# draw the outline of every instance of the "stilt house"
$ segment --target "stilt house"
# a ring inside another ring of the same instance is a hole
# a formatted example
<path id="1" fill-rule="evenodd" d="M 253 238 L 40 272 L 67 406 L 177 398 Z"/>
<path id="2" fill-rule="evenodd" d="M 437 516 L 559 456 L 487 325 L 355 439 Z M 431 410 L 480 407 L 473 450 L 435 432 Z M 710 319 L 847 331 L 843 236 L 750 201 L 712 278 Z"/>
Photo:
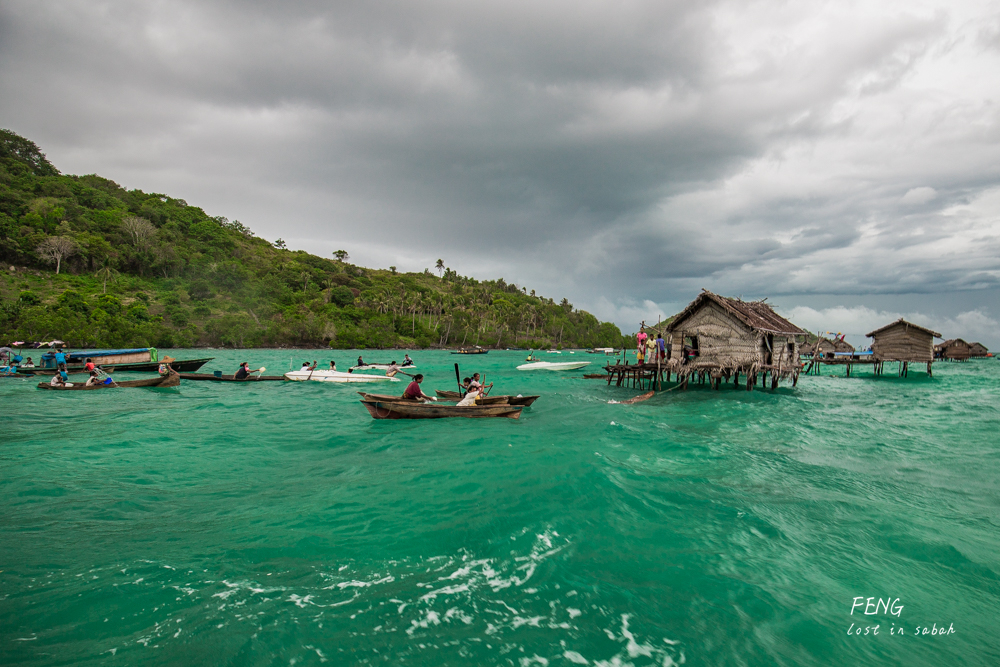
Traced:
<path id="1" fill-rule="evenodd" d="M 931 365 L 934 359 L 934 346 L 933 339 L 941 335 L 931 330 L 906 321 L 901 318 L 865 335 L 874 339 L 871 348 L 877 364 L 876 374 L 881 374 L 882 366 L 886 361 L 900 362 L 900 375 L 906 374 L 909 363 L 926 362 L 927 372 L 931 374 Z"/>
<path id="2" fill-rule="evenodd" d="M 837 353 L 853 353 L 855 349 L 852 345 L 841 339 L 835 339 L 831 340 L 826 338 L 821 338 L 814 343 L 812 350 L 813 356 L 832 357 Z"/>
<path id="3" fill-rule="evenodd" d="M 975 343 L 970 344 L 970 356 L 974 358 L 986 357 L 989 353 L 988 349 L 985 346 L 978 342 L 973 342 Z"/>
<path id="4" fill-rule="evenodd" d="M 771 373 L 773 386 L 779 377 L 797 376 L 800 367 L 799 347 L 808 333 L 777 314 L 763 301 L 746 301 L 721 296 L 705 290 L 684 310 L 673 318 L 664 331 L 671 347 L 671 368 L 683 376 L 707 372 L 715 380 L 745 373 L 751 382 L 760 373 Z"/>
<path id="5" fill-rule="evenodd" d="M 962 339 L 949 339 L 935 346 L 935 358 L 956 361 L 967 361 L 971 355 L 971 346 Z"/>

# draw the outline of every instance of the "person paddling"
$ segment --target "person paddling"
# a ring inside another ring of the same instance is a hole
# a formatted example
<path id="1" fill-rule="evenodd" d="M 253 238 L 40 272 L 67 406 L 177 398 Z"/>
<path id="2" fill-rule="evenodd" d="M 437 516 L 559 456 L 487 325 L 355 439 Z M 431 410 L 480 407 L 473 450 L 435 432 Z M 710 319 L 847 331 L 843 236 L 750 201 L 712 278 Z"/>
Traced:
<path id="1" fill-rule="evenodd" d="M 249 363 L 244 361 L 240 365 L 239 369 L 237 371 L 234 375 L 234 380 L 244 380 L 248 378 L 251 372 L 249 368 Z"/>
<path id="2" fill-rule="evenodd" d="M 423 380 L 423 374 L 417 374 L 413 377 L 413 381 L 409 384 L 404 392 L 402 397 L 407 399 L 420 401 L 423 400 L 429 400 L 436 401 L 437 399 L 423 393 L 420 384 Z"/>

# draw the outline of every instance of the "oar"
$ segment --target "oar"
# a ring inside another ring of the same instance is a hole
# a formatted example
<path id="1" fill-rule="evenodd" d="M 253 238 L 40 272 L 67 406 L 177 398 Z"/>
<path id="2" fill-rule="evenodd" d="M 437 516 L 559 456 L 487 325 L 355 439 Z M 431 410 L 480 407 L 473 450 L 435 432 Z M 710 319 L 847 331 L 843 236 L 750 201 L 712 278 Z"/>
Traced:
<path id="1" fill-rule="evenodd" d="M 462 393 L 463 388 L 460 376 L 459 368 L 459 364 L 455 363 L 454 365 L 456 377 L 456 381 L 459 388 L 459 393 Z"/>
<path id="2" fill-rule="evenodd" d="M 258 374 L 257 380 L 259 380 L 262 374 L 266 369 L 266 367 L 261 367 L 261 368 L 257 370 Z"/>

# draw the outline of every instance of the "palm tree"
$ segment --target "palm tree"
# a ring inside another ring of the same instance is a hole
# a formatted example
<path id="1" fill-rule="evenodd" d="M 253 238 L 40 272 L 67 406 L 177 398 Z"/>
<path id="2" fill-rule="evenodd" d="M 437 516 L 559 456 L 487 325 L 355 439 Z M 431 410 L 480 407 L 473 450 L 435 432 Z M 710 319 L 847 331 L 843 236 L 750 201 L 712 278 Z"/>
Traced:
<path id="1" fill-rule="evenodd" d="M 322 285 L 326 291 L 326 303 L 330 303 L 332 296 L 332 288 L 338 284 L 330 278 L 327 278 L 322 281 Z"/>
<path id="2" fill-rule="evenodd" d="M 438 259 L 435 266 L 436 270 L 440 273 L 438 274 L 443 277 L 443 274 L 445 267 L 444 263 L 442 259 Z"/>
<path id="3" fill-rule="evenodd" d="M 103 293 L 106 294 L 106 287 L 109 280 L 114 282 L 119 274 L 119 272 L 113 268 L 111 256 L 105 256 L 100 268 L 96 271 L 95 275 L 100 279 L 103 279 Z"/>

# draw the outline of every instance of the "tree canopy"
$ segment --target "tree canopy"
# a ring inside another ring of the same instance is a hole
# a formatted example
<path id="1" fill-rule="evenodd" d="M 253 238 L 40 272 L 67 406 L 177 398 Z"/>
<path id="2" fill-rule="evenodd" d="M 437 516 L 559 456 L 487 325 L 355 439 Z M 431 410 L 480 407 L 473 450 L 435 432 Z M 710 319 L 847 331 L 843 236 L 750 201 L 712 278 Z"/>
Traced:
<path id="1" fill-rule="evenodd" d="M 0 280 L 0 332 L 8 338 L 34 339 L 58 338 L 76 346 L 134 346 L 185 347 L 203 345 L 246 347 L 330 345 L 341 348 L 457 346 L 471 344 L 502 347 L 588 347 L 621 345 L 619 328 L 575 308 L 564 298 L 558 303 L 505 280 L 479 280 L 459 274 L 439 261 L 434 272 L 406 273 L 352 265 L 345 249 L 326 259 L 256 237 L 248 227 L 166 195 L 127 189 L 98 175 L 61 175 L 33 142 L 4 129 L 0 133 L 0 258 L 4 263 L 5 280 Z"/>

